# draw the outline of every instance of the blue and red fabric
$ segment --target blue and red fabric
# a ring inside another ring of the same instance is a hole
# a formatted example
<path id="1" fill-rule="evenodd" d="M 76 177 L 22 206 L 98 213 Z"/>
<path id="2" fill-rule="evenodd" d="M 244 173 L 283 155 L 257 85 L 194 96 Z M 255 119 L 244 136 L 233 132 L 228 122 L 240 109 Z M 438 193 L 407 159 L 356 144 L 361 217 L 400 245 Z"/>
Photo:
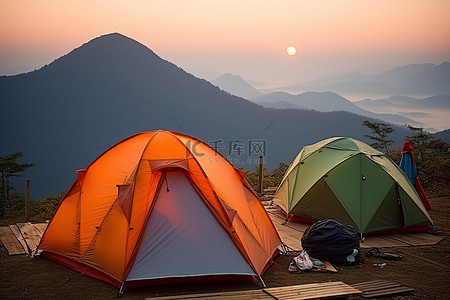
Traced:
<path id="1" fill-rule="evenodd" d="M 412 152 L 414 149 L 410 141 L 405 141 L 402 147 L 401 152 L 402 154 L 400 162 L 400 168 L 403 170 L 414 186 L 416 190 L 427 210 L 432 210 L 432 207 L 422 187 L 418 178 L 415 160 Z"/>

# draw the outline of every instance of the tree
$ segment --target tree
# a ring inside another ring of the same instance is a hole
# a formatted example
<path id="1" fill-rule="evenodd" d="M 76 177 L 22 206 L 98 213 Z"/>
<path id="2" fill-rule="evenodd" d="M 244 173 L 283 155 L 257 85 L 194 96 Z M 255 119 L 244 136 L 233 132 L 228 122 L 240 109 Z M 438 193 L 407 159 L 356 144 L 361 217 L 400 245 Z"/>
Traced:
<path id="1" fill-rule="evenodd" d="M 373 141 L 374 141 L 371 145 L 372 147 L 381 151 L 384 151 L 385 154 L 389 153 L 389 151 L 388 147 L 393 144 L 393 142 L 395 141 L 386 139 L 388 134 L 393 132 L 394 130 L 393 128 L 388 125 L 383 123 L 372 122 L 365 120 L 362 125 L 367 127 L 372 130 L 372 135 L 366 135 L 364 136 L 368 138 Z"/>
<path id="2" fill-rule="evenodd" d="M 407 127 L 413 134 L 412 136 L 407 136 L 407 138 L 412 144 L 418 154 L 416 158 L 419 162 L 421 161 L 425 154 L 427 147 L 434 138 L 433 137 L 430 133 L 423 130 L 423 127 L 414 127 L 410 125 L 406 125 Z"/>
<path id="3" fill-rule="evenodd" d="M 274 187 L 278 187 L 282 180 L 285 173 L 290 166 L 282 162 L 281 162 L 278 167 L 271 171 L 272 172 L 267 172 L 267 168 L 263 168 L 264 174 L 263 188 Z M 246 171 L 245 177 L 254 190 L 257 190 L 259 183 L 259 166 L 255 166 L 255 171 Z"/>
<path id="4" fill-rule="evenodd" d="M 22 164 L 16 161 L 23 156 L 23 152 L 17 152 L 17 153 L 5 156 L 0 156 L 0 174 L 1 178 L 0 187 L 0 217 L 3 217 L 4 213 L 4 207 L 6 202 L 9 201 L 10 196 L 10 192 L 13 188 L 9 181 L 9 177 L 18 177 L 22 176 L 24 171 L 34 164 Z"/>

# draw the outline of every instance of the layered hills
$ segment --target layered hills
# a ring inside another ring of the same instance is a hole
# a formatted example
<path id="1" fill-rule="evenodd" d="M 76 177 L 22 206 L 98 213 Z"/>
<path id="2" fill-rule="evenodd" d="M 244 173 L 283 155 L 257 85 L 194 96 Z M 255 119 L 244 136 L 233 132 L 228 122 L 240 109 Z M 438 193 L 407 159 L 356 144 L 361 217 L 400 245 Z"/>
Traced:
<path id="1" fill-rule="evenodd" d="M 267 108 L 223 91 L 205 80 L 197 78 L 175 65 L 161 58 L 151 50 L 138 42 L 120 34 L 114 33 L 95 38 L 38 70 L 29 73 L 0 77 L 0 99 L 2 107 L 2 116 L 0 120 L 0 156 L 22 151 L 26 162 L 36 164 L 24 174 L 32 183 L 32 197 L 40 198 L 66 190 L 75 178 L 75 170 L 86 167 L 107 149 L 119 141 L 141 131 L 158 130 L 172 130 L 195 136 L 221 151 L 232 163 L 245 169 L 255 169 L 260 154 L 265 155 L 266 165 L 269 169 L 277 166 L 281 162 L 290 163 L 303 146 L 332 136 L 345 136 L 363 140 L 369 130 L 361 125 L 368 118 L 348 112 L 323 112 L 307 110 Z M 396 126 L 391 138 L 400 146 L 408 131 Z M 261 143 L 264 147 L 251 148 L 252 143 Z"/>

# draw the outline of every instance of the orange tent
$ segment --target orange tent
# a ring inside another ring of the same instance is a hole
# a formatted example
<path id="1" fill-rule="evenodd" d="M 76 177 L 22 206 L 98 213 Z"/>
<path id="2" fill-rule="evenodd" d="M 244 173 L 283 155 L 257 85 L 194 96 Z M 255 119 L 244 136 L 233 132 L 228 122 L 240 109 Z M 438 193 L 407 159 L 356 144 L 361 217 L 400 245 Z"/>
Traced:
<path id="1" fill-rule="evenodd" d="M 137 134 L 118 143 L 100 156 L 88 168 L 77 171 L 77 178 L 61 202 L 50 222 L 38 247 L 42 255 L 90 276 L 98 278 L 119 287 L 121 292 L 125 287 L 149 284 L 149 280 L 174 278 L 215 279 L 231 275 L 246 278 L 250 276 L 259 277 L 269 265 L 281 242 L 277 232 L 258 198 L 243 176 L 243 172 L 235 168 L 220 154 L 204 142 L 184 134 L 165 131 L 154 131 Z"/>

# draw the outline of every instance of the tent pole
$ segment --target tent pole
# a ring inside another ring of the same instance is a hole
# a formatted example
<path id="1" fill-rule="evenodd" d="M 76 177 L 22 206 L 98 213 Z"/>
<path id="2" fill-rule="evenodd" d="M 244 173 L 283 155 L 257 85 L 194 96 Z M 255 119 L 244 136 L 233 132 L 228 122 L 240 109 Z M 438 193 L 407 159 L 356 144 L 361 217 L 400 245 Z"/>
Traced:
<path id="1" fill-rule="evenodd" d="M 264 288 L 266 288 L 267 287 L 265 283 L 261 277 L 261 276 L 258 275 L 258 277 Z"/>

